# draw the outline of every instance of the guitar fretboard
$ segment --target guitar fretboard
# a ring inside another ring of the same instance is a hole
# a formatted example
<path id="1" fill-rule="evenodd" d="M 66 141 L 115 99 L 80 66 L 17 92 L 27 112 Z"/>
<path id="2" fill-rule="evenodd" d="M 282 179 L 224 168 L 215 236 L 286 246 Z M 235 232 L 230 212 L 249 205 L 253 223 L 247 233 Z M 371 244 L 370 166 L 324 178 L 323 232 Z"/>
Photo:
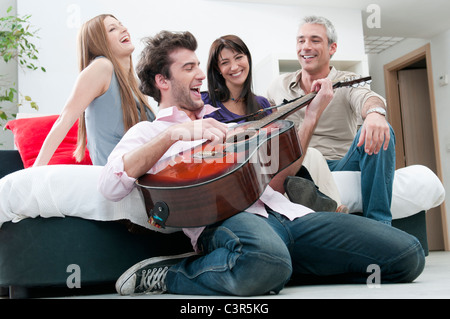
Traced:
<path id="1" fill-rule="evenodd" d="M 316 95 L 316 93 L 311 93 L 300 98 L 296 99 L 281 106 L 277 110 L 277 112 L 273 112 L 267 116 L 259 120 L 255 121 L 250 126 L 255 129 L 259 129 L 264 127 L 280 119 L 283 119 L 295 111 L 307 105 Z"/>

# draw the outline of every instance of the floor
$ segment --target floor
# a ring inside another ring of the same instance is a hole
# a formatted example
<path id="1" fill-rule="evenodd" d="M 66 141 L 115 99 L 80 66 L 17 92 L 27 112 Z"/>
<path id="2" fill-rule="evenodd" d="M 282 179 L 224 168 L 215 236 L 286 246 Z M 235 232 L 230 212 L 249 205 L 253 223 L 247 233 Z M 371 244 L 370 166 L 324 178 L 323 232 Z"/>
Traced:
<path id="1" fill-rule="evenodd" d="M 326 285 L 285 287 L 278 295 L 249 298 L 243 299 L 256 299 L 260 298 L 269 299 L 354 299 L 450 299 L 450 252 L 434 251 L 429 254 L 426 258 L 426 265 L 422 274 L 417 278 L 415 282 L 408 284 L 387 284 L 376 287 L 370 287 L 367 285 Z M 206 297 L 165 294 L 161 295 L 121 296 L 114 294 L 103 294 L 98 295 L 71 297 L 79 299 L 163 299 L 227 299 L 227 297 L 220 298 L 216 297 Z"/>

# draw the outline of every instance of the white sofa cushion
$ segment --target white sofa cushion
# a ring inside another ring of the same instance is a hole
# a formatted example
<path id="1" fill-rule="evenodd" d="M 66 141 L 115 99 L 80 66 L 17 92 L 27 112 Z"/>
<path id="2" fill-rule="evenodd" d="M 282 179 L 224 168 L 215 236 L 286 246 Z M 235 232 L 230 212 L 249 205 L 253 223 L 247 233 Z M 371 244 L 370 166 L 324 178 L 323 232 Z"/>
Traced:
<path id="1" fill-rule="evenodd" d="M 49 165 L 38 167 L 32 167 L 14 172 L 0 179 L 0 226 L 7 221 L 18 222 L 24 218 L 45 217 L 62 217 L 69 216 L 102 221 L 110 221 L 127 219 L 136 224 L 157 231 L 169 233 L 179 229 L 159 229 L 149 225 L 142 194 L 136 187 L 128 196 L 120 201 L 114 202 L 107 200 L 97 189 L 97 183 L 102 167 L 86 165 Z"/>
<path id="2" fill-rule="evenodd" d="M 393 186 L 393 193 L 391 206 L 392 218 L 397 219 L 408 217 L 421 211 L 425 211 L 438 206 L 444 201 L 445 195 L 445 190 L 441 182 L 434 172 L 422 165 L 412 165 L 407 167 L 398 169 L 395 172 Z M 343 171 L 332 172 L 340 194 L 342 203 L 349 207 L 350 212 L 362 212 L 361 180 L 360 176 L 361 172 Z"/>
<path id="3" fill-rule="evenodd" d="M 148 224 L 142 194 L 135 188 L 129 196 L 118 202 L 113 202 L 106 199 L 97 191 L 97 181 L 102 167 L 98 166 L 72 165 L 49 165 L 51 166 L 34 167 L 14 172 L 0 179 L 0 227 L 5 222 L 11 221 L 17 222 L 25 218 L 44 217 L 59 217 L 70 216 L 103 221 L 127 219 L 136 224 L 158 231 L 170 233 L 178 229 L 156 229 Z M 403 218 L 439 205 L 444 201 L 445 191 L 441 182 L 433 172 L 424 166 L 416 165 L 400 169 L 395 172 L 392 208 L 393 219 Z M 352 212 L 362 212 L 362 207 L 359 172 L 333 172 L 343 203 L 347 205 Z"/>

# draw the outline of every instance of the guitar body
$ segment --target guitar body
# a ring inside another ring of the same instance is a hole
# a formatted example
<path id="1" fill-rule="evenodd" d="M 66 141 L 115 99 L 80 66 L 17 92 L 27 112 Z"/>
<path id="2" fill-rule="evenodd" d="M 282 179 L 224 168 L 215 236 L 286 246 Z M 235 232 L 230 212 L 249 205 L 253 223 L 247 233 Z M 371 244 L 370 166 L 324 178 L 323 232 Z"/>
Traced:
<path id="1" fill-rule="evenodd" d="M 156 224 L 162 227 L 195 227 L 207 225 L 223 220 L 235 214 L 243 211 L 254 203 L 262 194 L 273 177 L 279 172 L 301 157 L 302 151 L 294 124 L 290 121 L 278 120 L 259 130 L 246 129 L 251 126 L 247 123 L 235 127 L 230 140 L 223 144 L 212 147 L 208 142 L 178 155 L 172 159 L 174 164 L 155 174 L 146 174 L 136 181 L 144 196 L 147 212 L 152 223 Z"/>

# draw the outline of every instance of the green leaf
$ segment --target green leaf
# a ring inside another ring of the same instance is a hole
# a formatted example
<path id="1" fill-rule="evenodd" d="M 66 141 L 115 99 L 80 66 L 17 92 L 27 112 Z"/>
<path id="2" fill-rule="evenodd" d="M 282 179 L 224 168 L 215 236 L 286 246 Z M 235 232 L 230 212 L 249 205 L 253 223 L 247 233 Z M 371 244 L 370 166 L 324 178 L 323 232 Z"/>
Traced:
<path id="1" fill-rule="evenodd" d="M 0 57 L 7 63 L 12 60 L 16 60 L 21 68 L 33 71 L 39 69 L 43 72 L 46 72 L 46 69 L 38 63 L 38 57 L 39 51 L 34 42 L 39 38 L 36 28 L 29 22 L 31 15 L 26 15 L 22 16 L 12 15 L 13 6 L 9 6 L 6 11 L 7 15 L 0 17 Z M 4 85 L 3 82 L 0 91 L 0 102 L 10 102 L 17 103 L 19 107 L 22 102 L 18 100 L 24 100 L 29 103 L 32 108 L 38 110 L 38 106 L 36 102 L 32 101 L 31 97 L 20 93 L 13 87 L 8 88 L 8 86 L 16 84 L 10 84 Z M 14 117 L 14 114 L 2 111 L 2 107 L 0 104 L 0 118 L 5 119 Z M 21 99 L 16 98 L 20 94 Z"/>

